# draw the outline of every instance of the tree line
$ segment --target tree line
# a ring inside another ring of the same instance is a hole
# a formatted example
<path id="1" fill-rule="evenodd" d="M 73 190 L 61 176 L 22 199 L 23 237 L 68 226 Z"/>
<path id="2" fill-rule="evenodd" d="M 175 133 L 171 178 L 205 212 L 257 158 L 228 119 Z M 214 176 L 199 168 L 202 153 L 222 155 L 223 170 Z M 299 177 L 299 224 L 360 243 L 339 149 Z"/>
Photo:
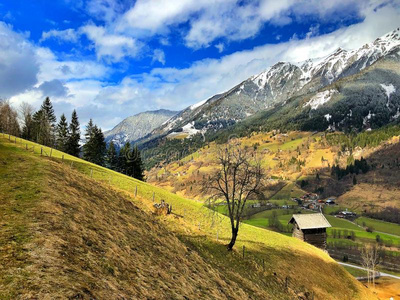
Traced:
<path id="1" fill-rule="evenodd" d="M 107 147 L 104 135 L 100 127 L 94 124 L 91 118 L 86 126 L 85 135 L 85 143 L 81 147 L 81 135 L 79 119 L 76 110 L 73 111 L 69 122 L 63 113 L 58 122 L 54 110 L 51 100 L 48 96 L 43 102 L 39 110 L 35 112 L 32 106 L 26 103 L 21 104 L 19 113 L 6 101 L 0 99 L 0 131 L 9 134 L 16 136 L 47 146 L 52 147 L 71 155 L 82 158 L 90 162 L 109 168 L 140 180 L 144 180 L 144 170 L 140 152 L 136 146 L 132 147 L 128 141 L 118 153 L 112 141 Z M 20 122 L 17 119 L 19 114 Z"/>
<path id="2" fill-rule="evenodd" d="M 350 162 L 346 168 L 342 168 L 338 165 L 333 165 L 331 169 L 331 175 L 336 177 L 337 180 L 341 180 L 341 179 L 349 174 L 353 174 L 357 175 L 361 172 L 365 174 L 366 173 L 370 170 L 370 166 L 369 166 L 367 161 L 362 156 L 360 160 L 356 159 L 355 158 L 354 162 Z"/>

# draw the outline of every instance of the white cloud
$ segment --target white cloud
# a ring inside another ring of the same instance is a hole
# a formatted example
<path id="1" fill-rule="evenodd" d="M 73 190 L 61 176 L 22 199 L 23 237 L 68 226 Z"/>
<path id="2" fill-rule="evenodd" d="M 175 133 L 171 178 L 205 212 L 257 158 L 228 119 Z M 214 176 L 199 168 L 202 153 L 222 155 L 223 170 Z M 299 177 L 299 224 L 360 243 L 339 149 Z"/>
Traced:
<path id="1" fill-rule="evenodd" d="M 159 49 L 155 49 L 153 53 L 152 63 L 157 62 L 159 62 L 163 65 L 165 65 L 166 60 L 165 58 L 165 54 L 163 50 Z"/>
<path id="2" fill-rule="evenodd" d="M 138 53 L 141 47 L 141 43 L 133 38 L 127 36 L 114 34 L 109 34 L 104 27 L 100 26 L 92 25 L 87 25 L 82 27 L 81 28 L 81 32 L 85 34 L 94 44 L 94 45 L 98 59 L 103 58 L 112 62 L 116 62 L 120 61 L 123 57 L 135 57 Z"/>
<path id="3" fill-rule="evenodd" d="M 28 42 L 26 40 L 27 35 L 14 32 L 12 27 L 0 21 L 0 97 L 9 97 L 30 88 L 37 83 L 37 77 L 39 70 L 39 66 L 34 47 Z"/>
<path id="4" fill-rule="evenodd" d="M 84 8 L 88 14 L 97 19 L 105 22 L 106 23 L 110 23 L 114 21 L 118 17 L 132 6 L 133 1 L 131 0 L 87 0 L 85 4 L 78 4 L 79 8 Z M 77 2 L 77 0 L 73 0 L 71 1 Z"/>
<path id="5" fill-rule="evenodd" d="M 120 18 L 116 18 L 116 24 L 112 28 L 121 34 L 130 35 L 137 38 L 157 34 L 167 34 L 172 27 L 185 23 L 190 23 L 187 32 L 183 32 L 185 42 L 190 47 L 196 48 L 209 46 L 215 39 L 224 38 L 228 40 L 241 40 L 252 37 L 257 34 L 267 21 L 280 26 L 292 22 L 292 18 L 299 18 L 307 16 L 316 16 L 320 21 L 336 19 L 340 20 L 349 16 L 353 17 L 357 15 L 363 18 L 365 9 L 369 11 L 383 3 L 383 0 L 367 0 L 363 1 L 355 0 L 283 0 L 279 1 L 271 0 L 240 1 L 236 0 L 160 0 L 156 2 L 152 0 L 137 0 L 134 6 L 125 12 Z"/>
<path id="6" fill-rule="evenodd" d="M 54 79 L 58 79 L 64 81 L 73 80 L 94 79 L 92 78 L 101 79 L 99 78 L 106 79 L 110 71 L 109 68 L 97 62 L 89 60 L 81 60 L 77 61 L 71 60 L 59 60 L 51 50 L 47 48 L 37 48 L 35 52 L 39 66 L 40 71 L 38 74 L 38 79 L 39 83 L 50 81 Z"/>
<path id="7" fill-rule="evenodd" d="M 41 36 L 40 42 L 42 42 L 48 39 L 54 38 L 60 41 L 70 42 L 74 43 L 78 41 L 79 35 L 75 30 L 70 28 L 71 29 L 61 30 L 52 30 L 45 32 L 42 33 L 42 38 Z"/>
<path id="8" fill-rule="evenodd" d="M 224 51 L 225 47 L 224 43 L 219 43 L 214 46 L 218 49 L 219 53 L 222 53 Z"/>

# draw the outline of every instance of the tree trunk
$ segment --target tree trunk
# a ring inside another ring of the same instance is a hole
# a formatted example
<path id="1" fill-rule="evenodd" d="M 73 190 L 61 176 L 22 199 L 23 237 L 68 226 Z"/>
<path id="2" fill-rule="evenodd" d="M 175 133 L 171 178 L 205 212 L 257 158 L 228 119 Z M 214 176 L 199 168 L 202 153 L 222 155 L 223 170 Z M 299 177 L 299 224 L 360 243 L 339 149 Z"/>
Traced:
<path id="1" fill-rule="evenodd" d="M 236 241 L 236 240 L 238 233 L 238 229 L 233 227 L 232 228 L 232 235 L 231 240 L 229 244 L 227 246 L 228 251 L 231 251 Z"/>

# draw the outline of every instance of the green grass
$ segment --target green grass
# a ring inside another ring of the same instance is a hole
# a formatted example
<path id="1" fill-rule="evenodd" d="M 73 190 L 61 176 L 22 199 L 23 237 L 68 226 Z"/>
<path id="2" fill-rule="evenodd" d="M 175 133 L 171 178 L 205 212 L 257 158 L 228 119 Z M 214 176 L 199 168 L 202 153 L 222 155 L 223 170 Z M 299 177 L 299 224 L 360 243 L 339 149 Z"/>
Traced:
<path id="1" fill-rule="evenodd" d="M 386 222 L 365 217 L 358 217 L 360 218 L 356 219 L 356 223 L 360 225 L 360 226 L 364 226 L 364 222 L 366 227 L 372 227 L 375 229 L 374 230 L 386 233 L 395 235 L 400 236 L 400 225 L 393 223 Z"/>
<path id="2" fill-rule="evenodd" d="M 325 215 L 325 216 L 333 228 L 338 228 L 343 229 L 354 230 L 358 231 L 363 230 L 363 229 L 354 224 L 347 220 L 328 215 Z"/>
<path id="3" fill-rule="evenodd" d="M 304 195 L 305 193 L 304 191 L 298 188 L 295 184 L 296 183 L 289 183 L 285 186 L 277 193 L 269 199 L 271 202 L 276 201 L 281 201 L 279 202 L 280 204 L 278 205 L 284 205 L 286 200 L 286 202 L 291 205 L 296 203 L 292 201 L 291 200 L 292 197 L 300 197 Z"/>
<path id="4" fill-rule="evenodd" d="M 339 211 L 344 211 L 345 209 L 344 207 L 333 205 L 325 205 L 323 209 L 323 213 L 327 215 L 332 215 L 330 214 L 335 213 Z"/>
<path id="5" fill-rule="evenodd" d="M 30 226 L 27 220 L 36 220 L 37 217 L 34 212 L 38 199 L 42 192 L 42 186 L 44 181 L 44 177 L 39 168 L 39 164 L 37 160 L 31 160 L 29 153 L 20 149 L 15 149 L 12 153 L 6 152 L 7 147 L 0 143 L 0 248 L 0 258 L 2 267 L 0 269 L 0 286 L 13 282 L 13 285 L 7 291 L 7 293 L 2 293 L 0 288 L 0 299 L 13 299 L 17 298 L 17 290 L 19 286 L 23 286 L 30 273 L 26 268 L 29 264 L 29 257 L 27 251 L 27 246 L 31 241 L 35 232 L 33 226 Z M 9 274 L 1 272 L 2 269 L 7 269 Z M 29 161 L 29 167 L 26 166 Z"/>
<path id="6" fill-rule="evenodd" d="M 389 234 L 379 233 L 374 232 L 372 233 L 366 231 L 362 228 L 351 222 L 347 220 L 334 217 L 329 215 L 324 215 L 332 226 L 332 228 L 327 228 L 327 233 L 331 238 L 333 230 L 342 230 L 342 235 L 346 229 L 350 235 L 350 231 L 355 232 L 356 240 L 371 243 L 375 243 L 377 235 L 379 235 L 384 244 L 391 243 L 396 246 L 400 244 L 400 238 L 391 236 Z M 293 214 L 299 213 L 299 209 L 271 209 L 273 210 L 268 210 L 252 215 L 248 220 L 244 220 L 243 222 L 250 225 L 258 227 L 267 229 L 269 226 L 269 219 L 274 212 L 278 215 L 278 219 L 283 226 L 287 226 L 288 223 Z M 301 210 L 301 213 L 315 213 L 310 211 L 306 210 Z M 352 242 L 347 240 L 349 244 L 353 244 Z M 340 239 L 338 240 L 347 241 L 344 239 Z"/>
<path id="7" fill-rule="evenodd" d="M 367 272 L 366 271 L 351 267 L 345 266 L 344 267 L 349 273 L 355 277 L 365 277 L 367 276 Z"/>

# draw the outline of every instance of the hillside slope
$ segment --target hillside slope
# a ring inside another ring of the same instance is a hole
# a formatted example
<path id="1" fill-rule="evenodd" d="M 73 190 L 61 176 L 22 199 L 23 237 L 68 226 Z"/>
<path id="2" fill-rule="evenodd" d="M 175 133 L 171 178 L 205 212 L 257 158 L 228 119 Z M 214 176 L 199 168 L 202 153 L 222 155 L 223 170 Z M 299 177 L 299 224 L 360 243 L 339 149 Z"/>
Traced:
<path id="1" fill-rule="evenodd" d="M 305 299 L 314 293 L 316 299 L 376 299 L 361 284 L 323 252 L 298 240 L 243 224 L 236 249 L 246 248 L 246 259 L 235 251 L 228 255 L 222 243 L 229 238 L 229 227 L 226 219 L 222 218 L 218 243 L 214 240 L 216 228 L 211 226 L 212 220 L 207 217 L 207 210 L 200 203 L 184 199 L 160 189 L 58 152 L 53 150 L 51 159 L 38 156 L 39 146 L 35 145 L 34 153 L 24 150 L 34 144 L 19 140 L 16 145 L 0 137 L 0 212 L 1 216 L 0 237 L 0 253 L 2 264 L 0 271 L 0 298 L 9 299 L 44 298 L 111 299 L 115 298 L 180 299 L 188 298 L 219 299 L 295 299 L 301 296 Z M 175 214 L 169 217 L 157 218 L 150 213 L 153 192 L 157 201 L 163 199 L 172 204 Z M 138 190 L 138 195 L 133 202 L 135 186 Z M 285 285 L 285 278 L 289 278 L 289 289 Z M 265 269 L 259 263 L 261 259 L 265 261 Z M 44 153 L 49 153 L 48 148 L 44 148 Z"/>

